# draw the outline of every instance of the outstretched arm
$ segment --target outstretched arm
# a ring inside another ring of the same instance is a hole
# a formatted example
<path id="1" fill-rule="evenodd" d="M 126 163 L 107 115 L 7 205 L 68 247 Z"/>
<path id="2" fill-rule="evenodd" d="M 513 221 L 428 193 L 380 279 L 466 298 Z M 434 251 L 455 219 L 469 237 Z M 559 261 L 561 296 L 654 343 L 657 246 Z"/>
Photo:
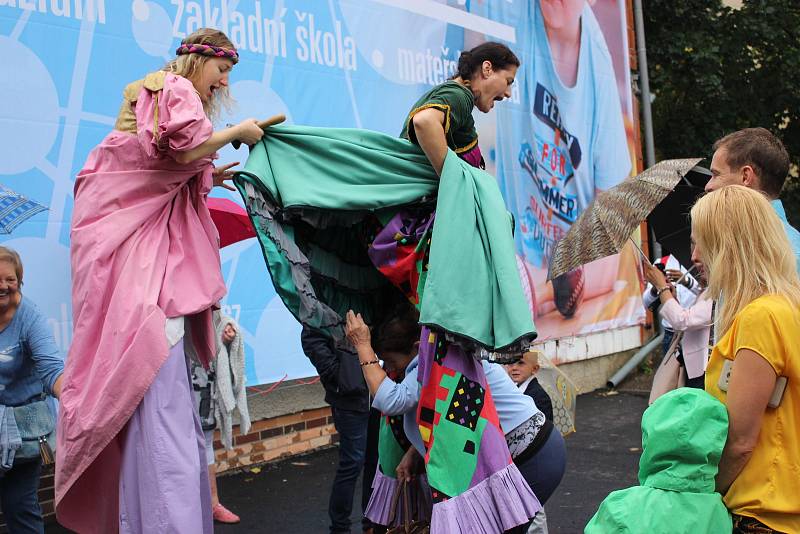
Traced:
<path id="1" fill-rule="evenodd" d="M 196 147 L 186 151 L 179 152 L 175 157 L 176 161 L 182 164 L 188 164 L 196 160 L 213 154 L 221 148 L 235 140 L 239 140 L 246 144 L 251 145 L 259 141 L 263 135 L 263 130 L 259 127 L 256 119 L 247 119 L 238 124 L 215 132 L 205 141 Z"/>
<path id="2" fill-rule="evenodd" d="M 681 307 L 677 300 L 671 298 L 664 303 L 660 310 L 661 315 L 669 321 L 675 331 L 683 331 L 706 328 L 710 327 L 713 321 L 712 314 L 712 299 L 701 296 L 693 306 L 686 308 Z"/>
<path id="3" fill-rule="evenodd" d="M 356 348 L 366 382 L 373 398 L 372 406 L 386 415 L 400 415 L 416 409 L 419 398 L 419 387 L 416 370 L 408 371 L 402 382 L 398 383 L 388 377 L 386 373 L 378 363 L 378 359 L 371 345 L 370 333 L 360 314 L 356 314 L 351 310 L 347 315 L 346 334 Z"/>

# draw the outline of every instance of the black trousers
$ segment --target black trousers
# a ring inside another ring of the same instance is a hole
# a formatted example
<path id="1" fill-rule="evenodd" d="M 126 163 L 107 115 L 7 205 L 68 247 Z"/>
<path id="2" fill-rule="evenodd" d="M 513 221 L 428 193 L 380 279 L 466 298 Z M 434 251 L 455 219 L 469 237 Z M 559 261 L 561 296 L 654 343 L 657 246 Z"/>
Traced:
<path id="1" fill-rule="evenodd" d="M 355 489 L 358 477 L 362 470 L 365 458 L 369 412 L 354 411 L 332 407 L 332 413 L 335 427 L 339 435 L 339 456 L 337 469 L 329 501 L 329 515 L 331 522 L 330 533 L 350 533 L 351 517 Z"/>

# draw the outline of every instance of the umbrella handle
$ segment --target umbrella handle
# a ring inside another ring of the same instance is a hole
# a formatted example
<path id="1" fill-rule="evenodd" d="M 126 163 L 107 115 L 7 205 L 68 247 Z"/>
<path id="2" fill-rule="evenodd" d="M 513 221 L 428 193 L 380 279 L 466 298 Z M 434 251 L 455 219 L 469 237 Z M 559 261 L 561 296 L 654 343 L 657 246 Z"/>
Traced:
<path id="1" fill-rule="evenodd" d="M 286 120 L 286 116 L 283 114 L 279 114 L 271 117 L 265 120 L 257 122 L 257 126 L 263 130 L 266 130 L 270 126 L 276 125 L 281 123 Z M 235 149 L 239 149 L 242 143 L 239 139 L 231 141 L 231 143 Z"/>
<path id="2" fill-rule="evenodd" d="M 676 287 L 679 284 L 689 275 L 695 270 L 696 266 L 692 265 L 689 269 L 687 269 L 675 283 Z M 644 260 L 650 263 L 650 260 L 646 256 L 641 249 L 632 238 L 628 238 L 634 246 L 639 252 Z"/>
<path id="3" fill-rule="evenodd" d="M 682 282 L 690 273 L 695 270 L 696 266 L 692 265 L 689 269 L 684 272 L 681 276 L 675 283 L 676 286 Z"/>
<path id="4" fill-rule="evenodd" d="M 633 237 L 629 237 L 629 241 L 633 244 L 636 249 L 641 255 L 644 260 L 645 261 L 649 263 L 650 261 L 648 257 L 647 257 L 639 246 L 632 238 Z"/>

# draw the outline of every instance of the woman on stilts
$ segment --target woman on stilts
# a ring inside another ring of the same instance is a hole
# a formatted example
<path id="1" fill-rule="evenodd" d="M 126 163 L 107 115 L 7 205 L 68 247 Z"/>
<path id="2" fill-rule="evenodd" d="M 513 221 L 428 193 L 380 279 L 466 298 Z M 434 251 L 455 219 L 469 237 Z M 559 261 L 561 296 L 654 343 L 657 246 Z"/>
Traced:
<path id="1" fill-rule="evenodd" d="M 218 30 L 201 29 L 185 38 L 167 66 L 127 86 L 115 129 L 91 152 L 75 183 L 75 204 L 71 230 L 74 334 L 65 370 L 58 433 L 56 484 L 56 512 L 61 524 L 80 533 L 209 533 L 213 530 L 203 434 L 193 403 L 187 361 L 191 355 L 206 365 L 216 352 L 211 312 L 226 291 L 220 269 L 217 233 L 205 202 L 210 189 L 230 177 L 230 164 L 216 169 L 212 162 L 218 149 L 237 139 L 252 145 L 264 134 L 253 118 L 215 133 L 211 120 L 227 98 L 228 77 L 239 56 L 230 40 Z"/>
<path id="2" fill-rule="evenodd" d="M 428 322 L 423 308 L 418 373 L 420 388 L 417 422 L 426 451 L 425 465 L 433 501 L 431 532 L 502 532 L 526 523 L 541 509 L 540 503 L 511 459 L 484 370 L 479 360 L 481 347 L 472 340 Z M 441 179 L 439 203 L 443 196 L 445 166 L 454 164 L 450 151 L 473 167 L 485 168 L 472 115 L 473 107 L 487 114 L 495 103 L 511 97 L 511 90 L 520 62 L 509 48 L 499 43 L 487 42 L 461 54 L 454 78 L 431 89 L 416 102 L 406 119 L 401 135 L 420 147 Z M 431 241 L 437 239 L 434 229 L 436 213 L 417 210 L 401 210 L 378 233 L 369 251 L 373 264 L 405 293 L 411 302 L 421 305 L 426 287 Z M 534 336 L 515 340 L 520 347 Z M 491 215 L 502 218 L 504 212 Z"/>

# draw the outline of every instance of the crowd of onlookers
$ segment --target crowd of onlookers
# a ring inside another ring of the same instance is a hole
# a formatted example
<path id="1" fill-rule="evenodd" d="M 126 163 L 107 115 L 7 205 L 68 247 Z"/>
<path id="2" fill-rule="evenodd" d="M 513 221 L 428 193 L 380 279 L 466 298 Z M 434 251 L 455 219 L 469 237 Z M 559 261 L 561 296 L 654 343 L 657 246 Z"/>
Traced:
<path id="1" fill-rule="evenodd" d="M 659 310 L 665 335 L 662 349 L 665 354 L 642 425 L 644 450 L 639 473 L 641 487 L 612 493 L 586 528 L 587 532 L 755 532 L 800 532 L 800 508 L 796 501 L 800 452 L 798 368 L 792 347 L 800 346 L 800 234 L 789 223 L 778 195 L 789 172 L 789 157 L 779 140 L 761 127 L 731 133 L 716 143 L 707 190 L 692 209 L 692 269 L 687 269 L 670 256 L 655 264 L 644 263 L 645 304 Z M 371 332 L 355 314 L 348 318 L 348 332 L 361 360 L 334 347 L 308 328 L 303 331 L 303 348 L 320 373 L 341 439 L 340 462 L 330 500 L 331 532 L 348 531 L 355 483 L 366 457 L 362 505 L 368 510 L 370 484 L 377 466 L 377 420 L 400 416 L 407 438 L 407 458 L 397 466 L 397 476 L 404 479 L 424 474 L 423 450 L 416 422 L 417 391 L 416 360 L 419 332 L 415 319 L 401 314 Z M 526 444 L 536 453 L 523 456 L 537 467 L 521 471 L 543 504 L 564 474 L 563 441 L 547 447 L 552 431 L 552 403 L 536 381 L 536 353 L 531 351 L 506 367 L 517 392 L 498 364 L 483 363 L 512 455 L 517 458 L 513 431 L 525 423 L 534 439 Z M 543 511 L 530 524 L 530 532 L 547 531 Z M 371 523 L 368 512 L 364 519 L 364 532 L 382 532 L 386 526 Z M 377 352 L 384 366 L 369 365 Z"/>
<path id="2" fill-rule="evenodd" d="M 663 530 L 673 532 L 791 533 L 800 531 L 800 501 L 795 497 L 800 487 L 800 427 L 797 416 L 800 405 L 799 375 L 795 350 L 800 344 L 800 233 L 788 223 L 779 195 L 789 172 L 789 155 L 780 141 L 764 128 L 749 128 L 727 135 L 715 143 L 707 192 L 691 209 L 692 259 L 697 276 L 694 280 L 667 265 L 663 272 L 652 266 L 644 266 L 649 284 L 644 298 L 658 301 L 667 336 L 665 360 L 659 367 L 649 409 L 642 420 L 643 448 L 639 477 L 642 487 L 610 494 L 586 532 L 639 532 Z M 671 376 L 670 365 L 678 373 L 674 380 L 658 380 L 658 374 Z M 666 393 L 680 385 L 690 386 Z M 647 507 L 648 514 L 637 513 Z"/>
<path id="3" fill-rule="evenodd" d="M 788 155 L 778 140 L 763 128 L 738 131 L 717 142 L 706 194 L 692 208 L 692 273 L 669 257 L 662 268 L 644 263 L 646 305 L 657 304 L 665 332 L 664 353 L 677 371 L 674 381 L 654 385 L 653 406 L 642 421 L 645 445 L 639 479 L 648 492 L 627 490 L 610 495 L 586 531 L 607 533 L 612 527 L 634 532 L 668 519 L 650 508 L 649 520 L 635 512 L 647 498 L 656 504 L 673 498 L 707 504 L 709 494 L 722 500 L 681 517 L 690 532 L 712 532 L 731 521 L 736 532 L 800 532 L 798 463 L 800 458 L 798 371 L 794 349 L 800 345 L 800 234 L 788 224 L 778 195 L 788 171 Z M 340 458 L 329 505 L 332 531 L 348 531 L 356 481 L 366 461 L 362 506 L 368 507 L 371 482 L 378 465 L 377 442 L 379 419 L 393 417 L 407 433 L 407 455 L 396 474 L 409 479 L 424 472 L 424 450 L 415 418 L 419 393 L 415 367 L 420 328 L 414 315 L 406 311 L 371 331 L 356 314 L 348 320 L 348 333 L 361 358 L 334 348 L 330 339 L 305 327 L 301 345 L 319 372 L 340 438 Z M 60 396 L 63 365 L 44 317 L 22 293 L 23 263 L 12 249 L 0 247 L 0 372 L 2 376 L 0 423 L 3 429 L 0 499 L 10 530 L 36 529 L 42 522 L 36 495 L 42 460 L 51 461 L 55 426 L 46 395 Z M 565 449 L 559 432 L 553 432 L 551 401 L 536 381 L 537 355 L 531 351 L 503 369 L 498 364 L 483 363 L 512 456 L 542 505 L 557 486 L 565 469 Z M 194 387 L 205 431 L 210 480 L 215 481 L 211 431 L 214 427 L 215 373 L 194 365 Z M 217 318 L 219 348 L 228 356 L 232 342 L 241 359 L 237 328 L 229 318 Z M 212 481 L 214 518 L 225 523 L 239 519 L 220 504 Z M 23 406 L 33 426 L 16 425 L 14 413 Z M 534 518 L 531 532 L 547 529 L 543 511 Z M 685 391 L 665 394 L 679 385 L 706 391 L 702 395 Z M 364 517 L 365 532 L 386 529 Z M 688 483 L 695 475 L 705 477 L 700 489 Z M 365 365 L 378 353 L 383 365 Z M 709 399 L 709 395 L 724 403 L 725 411 Z M 663 456 L 677 465 L 659 465 Z M 718 511 L 723 502 L 733 516 Z M 230 370 L 226 390 L 232 391 Z M 684 480 L 674 488 L 669 480 Z M 246 399 L 238 405 L 246 412 Z"/>

